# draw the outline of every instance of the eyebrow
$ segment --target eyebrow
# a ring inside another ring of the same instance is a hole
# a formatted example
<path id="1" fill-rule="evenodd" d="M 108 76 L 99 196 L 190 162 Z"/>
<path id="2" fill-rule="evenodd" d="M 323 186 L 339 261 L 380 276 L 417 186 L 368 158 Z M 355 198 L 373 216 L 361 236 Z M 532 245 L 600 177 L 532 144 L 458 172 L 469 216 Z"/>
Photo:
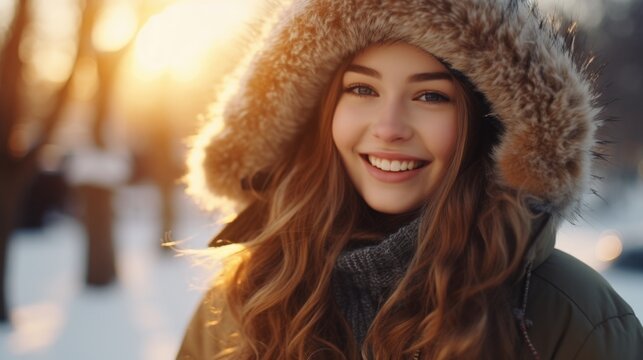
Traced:
<path id="1" fill-rule="evenodd" d="M 417 82 L 435 80 L 447 80 L 452 81 L 453 79 L 452 75 L 450 73 L 446 72 L 428 72 L 424 73 L 421 73 L 415 74 L 409 77 L 409 81 L 412 82 Z"/>
<path id="2" fill-rule="evenodd" d="M 454 79 L 450 73 L 443 71 L 437 72 L 429 72 L 414 74 L 408 77 L 408 82 L 417 82 L 435 80 L 448 80 L 452 81 Z M 347 67 L 346 72 L 353 72 L 373 77 L 378 79 L 382 78 L 381 74 L 376 70 L 362 65 L 355 64 L 351 64 Z"/>

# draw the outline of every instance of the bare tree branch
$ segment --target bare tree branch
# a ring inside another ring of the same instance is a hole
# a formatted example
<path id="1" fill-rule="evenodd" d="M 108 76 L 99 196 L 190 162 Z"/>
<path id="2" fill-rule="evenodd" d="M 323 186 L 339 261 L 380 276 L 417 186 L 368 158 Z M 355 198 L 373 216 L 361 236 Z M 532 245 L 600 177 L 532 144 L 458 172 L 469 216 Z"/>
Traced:
<path id="1" fill-rule="evenodd" d="M 7 39 L 0 55 L 0 160 L 6 164 L 11 161 L 11 157 L 9 149 L 9 142 L 13 128 L 20 116 L 20 80 L 22 64 L 19 55 L 19 48 L 26 27 L 29 22 L 29 14 L 30 0 L 21 0 L 16 2 L 16 10 Z"/>

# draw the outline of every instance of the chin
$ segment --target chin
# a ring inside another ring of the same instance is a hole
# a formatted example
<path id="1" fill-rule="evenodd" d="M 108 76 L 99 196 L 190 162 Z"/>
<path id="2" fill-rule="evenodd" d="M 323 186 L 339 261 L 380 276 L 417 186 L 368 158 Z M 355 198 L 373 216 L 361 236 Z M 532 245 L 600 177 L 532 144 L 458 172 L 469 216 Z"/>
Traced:
<path id="1" fill-rule="evenodd" d="M 421 206 L 421 202 L 405 202 L 398 199 L 369 198 L 365 197 L 364 199 L 367 205 L 372 209 L 377 212 L 389 215 L 399 215 L 409 213 L 417 209 Z"/>

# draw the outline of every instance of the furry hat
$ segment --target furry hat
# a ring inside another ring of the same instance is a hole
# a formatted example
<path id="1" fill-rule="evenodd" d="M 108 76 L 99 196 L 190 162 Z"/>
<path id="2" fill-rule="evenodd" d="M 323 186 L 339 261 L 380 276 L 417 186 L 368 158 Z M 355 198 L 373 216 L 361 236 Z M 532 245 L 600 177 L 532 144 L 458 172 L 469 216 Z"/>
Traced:
<path id="1" fill-rule="evenodd" d="M 503 125 L 504 131 L 493 153 L 496 163 L 496 181 L 530 195 L 545 211 L 564 215 L 577 208 L 582 195 L 589 187 L 591 153 L 595 143 L 594 134 L 599 122 L 595 98 L 586 69 L 575 64 L 572 54 L 551 22 L 544 20 L 531 2 L 519 0 L 295 0 L 276 20 L 262 25 L 267 31 L 256 31 L 257 45 L 237 75 L 218 97 L 207 125 L 196 139 L 191 150 L 189 165 L 189 191 L 202 200 L 207 197 L 243 206 L 250 197 L 242 187 L 242 181 L 267 168 L 282 158 L 286 145 L 309 119 L 333 73 L 342 60 L 373 43 L 391 41 L 402 41 L 419 47 L 448 63 L 456 71 L 465 75 L 489 103 L 492 113 Z"/>

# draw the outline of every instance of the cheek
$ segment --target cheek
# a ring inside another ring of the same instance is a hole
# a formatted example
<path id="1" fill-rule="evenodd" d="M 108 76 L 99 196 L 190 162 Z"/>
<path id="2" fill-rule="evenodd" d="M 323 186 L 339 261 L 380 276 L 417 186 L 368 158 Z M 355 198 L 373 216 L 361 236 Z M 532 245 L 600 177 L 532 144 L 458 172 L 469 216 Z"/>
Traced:
<path id="1" fill-rule="evenodd" d="M 455 151 L 457 140 L 457 120 L 455 115 L 451 115 L 428 123 L 423 130 L 422 133 L 426 146 L 437 159 L 447 162 L 450 161 Z"/>
<path id="2" fill-rule="evenodd" d="M 356 112 L 344 104 L 340 101 L 337 106 L 332 121 L 332 135 L 334 143 L 342 155 L 351 150 L 352 148 L 357 142 L 359 130 L 359 123 Z"/>

